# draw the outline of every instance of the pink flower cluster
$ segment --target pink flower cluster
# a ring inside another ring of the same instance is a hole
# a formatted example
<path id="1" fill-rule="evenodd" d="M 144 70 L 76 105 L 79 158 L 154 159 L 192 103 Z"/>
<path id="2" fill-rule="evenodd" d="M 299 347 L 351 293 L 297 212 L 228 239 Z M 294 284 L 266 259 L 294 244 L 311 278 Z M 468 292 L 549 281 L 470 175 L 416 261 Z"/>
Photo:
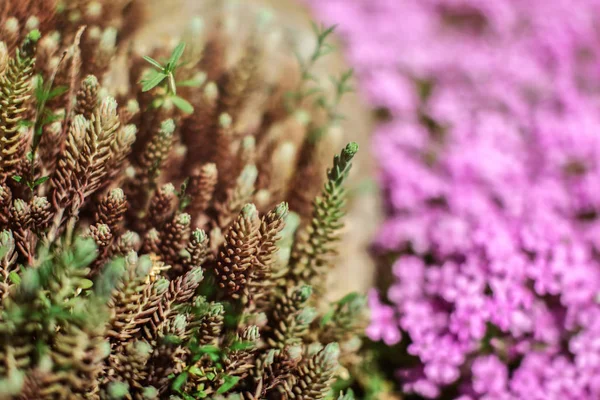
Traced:
<path id="1" fill-rule="evenodd" d="M 418 365 L 398 371 L 403 391 L 435 399 L 451 386 L 461 399 L 586 400 L 600 397 L 600 0 L 310 0 L 318 16 L 328 23 L 337 23 L 363 90 L 374 107 L 387 109 L 391 117 L 375 132 L 374 149 L 381 168 L 381 181 L 390 214 L 376 242 L 379 250 L 401 254 L 393 266 L 394 280 L 382 303 L 375 293 L 370 299 L 374 319 L 368 330 L 370 338 L 392 344 L 402 340 L 409 354 L 419 359 Z"/>

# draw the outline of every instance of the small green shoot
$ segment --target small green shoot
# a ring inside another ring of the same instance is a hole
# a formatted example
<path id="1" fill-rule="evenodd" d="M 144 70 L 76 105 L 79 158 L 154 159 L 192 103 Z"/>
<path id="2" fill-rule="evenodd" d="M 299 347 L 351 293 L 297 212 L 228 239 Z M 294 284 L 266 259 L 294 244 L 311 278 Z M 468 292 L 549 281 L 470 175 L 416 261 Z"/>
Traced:
<path id="1" fill-rule="evenodd" d="M 180 66 L 179 61 L 185 49 L 185 43 L 180 43 L 173 51 L 169 59 L 165 65 L 148 56 L 142 57 L 156 69 L 149 72 L 141 81 L 143 92 L 147 92 L 166 82 L 167 97 L 171 100 L 176 107 L 186 114 L 191 114 L 194 110 L 192 104 L 183 98 L 177 95 L 177 86 L 194 87 L 199 87 L 202 83 L 197 80 L 190 80 L 177 83 L 175 79 L 175 71 Z M 153 106 L 159 108 L 164 102 L 165 98 L 160 98 L 153 101 Z"/>

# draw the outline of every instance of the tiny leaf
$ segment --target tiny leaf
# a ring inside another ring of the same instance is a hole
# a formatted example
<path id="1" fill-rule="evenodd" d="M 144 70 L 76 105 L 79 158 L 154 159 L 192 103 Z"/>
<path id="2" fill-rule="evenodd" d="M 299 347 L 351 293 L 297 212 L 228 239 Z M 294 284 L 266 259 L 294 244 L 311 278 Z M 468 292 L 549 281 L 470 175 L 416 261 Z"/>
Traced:
<path id="1" fill-rule="evenodd" d="M 172 384 L 172 389 L 175 391 L 180 391 L 183 386 L 187 381 L 188 377 L 188 372 L 184 372 L 180 374 L 174 379 L 174 380 Z"/>
<path id="2" fill-rule="evenodd" d="M 333 319 L 335 311 L 334 310 L 330 310 L 321 318 L 320 325 L 322 327 L 326 326 L 329 322 Z"/>
<path id="3" fill-rule="evenodd" d="M 218 394 L 223 394 L 230 390 L 231 389 L 237 384 L 241 377 L 225 375 L 224 379 L 224 383 L 218 388 L 217 393 Z"/>
<path id="4" fill-rule="evenodd" d="M 143 59 L 158 69 L 162 71 L 163 69 L 163 67 L 159 62 L 152 58 L 148 56 L 143 56 Z"/>
<path id="5" fill-rule="evenodd" d="M 191 80 L 186 80 L 178 82 L 175 84 L 179 87 L 201 87 L 203 83 L 203 81 L 199 79 L 189 79 Z"/>
<path id="6" fill-rule="evenodd" d="M 142 92 L 146 92 L 154 88 L 160 84 L 167 76 L 167 75 L 161 72 L 152 71 L 152 72 L 148 74 L 149 76 L 141 81 L 142 85 Z"/>
<path id="7" fill-rule="evenodd" d="M 20 183 L 22 181 L 22 177 L 19 175 L 15 175 L 11 177 L 13 180 Z"/>
<path id="8" fill-rule="evenodd" d="M 172 71 L 176 64 L 178 62 L 182 55 L 185 49 L 185 43 L 180 43 L 173 51 L 173 52 L 170 57 L 168 62 L 168 66 L 170 69 Z"/>
<path id="9" fill-rule="evenodd" d="M 23 121 L 19 121 L 18 125 L 21 127 L 30 127 L 34 126 L 34 122 L 30 120 L 21 120 Z"/>
<path id="10" fill-rule="evenodd" d="M 40 185 L 47 181 L 49 178 L 49 176 L 44 176 L 39 178 L 34 181 L 33 186 L 35 187 Z"/>
<path id="11" fill-rule="evenodd" d="M 47 96 L 47 100 L 50 100 L 55 98 L 67 92 L 70 89 L 66 86 L 60 86 L 56 87 L 49 92 Z"/>
<path id="12" fill-rule="evenodd" d="M 191 103 L 179 96 L 172 96 L 171 98 L 173 102 L 173 104 L 177 107 L 183 112 L 187 114 L 189 114 L 193 113 L 194 109 Z"/>
<path id="13" fill-rule="evenodd" d="M 84 290 L 87 289 L 91 288 L 93 286 L 93 282 L 91 280 L 87 279 L 82 279 L 80 282 L 79 288 L 84 289 Z"/>
<path id="14" fill-rule="evenodd" d="M 255 347 L 255 344 L 251 342 L 237 341 L 236 340 L 229 348 L 230 351 L 235 351 L 251 349 L 251 348 Z"/>
<path id="15" fill-rule="evenodd" d="M 11 271 L 8 276 L 9 280 L 14 284 L 20 284 L 21 280 L 20 276 L 18 275 L 16 271 Z"/>

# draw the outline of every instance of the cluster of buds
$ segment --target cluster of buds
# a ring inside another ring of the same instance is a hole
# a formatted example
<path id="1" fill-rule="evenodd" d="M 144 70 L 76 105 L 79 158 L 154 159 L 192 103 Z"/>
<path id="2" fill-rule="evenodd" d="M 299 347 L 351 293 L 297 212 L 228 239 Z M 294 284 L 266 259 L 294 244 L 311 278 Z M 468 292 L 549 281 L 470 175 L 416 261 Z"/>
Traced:
<path id="1" fill-rule="evenodd" d="M 196 18 L 179 43 L 157 44 L 150 57 L 136 54 L 136 48 L 128 39 L 139 4 L 126 0 L 28 1 L 7 0 L 0 8 L 0 399 L 198 399 L 202 398 L 299 399 L 352 398 L 332 390 L 334 382 L 356 369 L 365 300 L 353 295 L 329 306 L 323 299 L 325 278 L 332 267 L 342 224 L 346 194 L 344 187 L 358 145 L 350 143 L 335 157 L 328 173 L 316 173 L 329 130 L 337 118 L 333 108 L 345 88 L 339 85 L 333 101 L 311 85 L 310 68 L 325 51 L 325 40 L 332 30 L 318 30 L 317 49 L 309 61 L 294 65 L 291 50 L 282 55 L 282 43 L 267 35 L 275 27 L 261 12 L 243 41 L 233 41 L 231 16 L 225 13 L 209 25 Z M 117 54 L 126 54 L 128 90 L 115 91 L 107 83 L 110 64 Z"/>

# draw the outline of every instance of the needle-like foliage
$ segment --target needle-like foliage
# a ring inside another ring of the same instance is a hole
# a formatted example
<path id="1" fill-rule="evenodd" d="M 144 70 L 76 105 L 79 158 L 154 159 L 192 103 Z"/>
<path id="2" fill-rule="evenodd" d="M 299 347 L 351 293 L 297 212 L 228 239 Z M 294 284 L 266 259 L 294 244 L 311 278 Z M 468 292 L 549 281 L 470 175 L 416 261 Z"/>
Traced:
<path id="1" fill-rule="evenodd" d="M 319 31 L 315 53 L 299 66 L 286 61 L 294 56 L 287 42 L 275 49 L 262 16 L 244 17 L 257 20 L 235 41 L 220 15 L 202 36 L 195 21 L 176 47 L 158 42 L 150 55 L 137 55 L 136 45 L 128 40 L 138 2 L 126 0 L 68 1 L 57 7 L 31 7 L 31 16 L 13 0 L 8 0 L 9 7 L 0 6 L 0 284 L 0 399 L 191 399 L 218 398 L 319 400 L 338 397 L 332 383 L 351 366 L 344 361 L 362 326 L 364 301 L 355 300 L 336 303 L 335 317 L 328 317 L 322 282 L 331 264 L 342 221 L 345 193 L 343 186 L 358 146 L 352 142 L 335 158 L 331 169 L 303 182 L 314 194 L 325 183 L 322 195 L 315 200 L 312 219 L 304 221 L 287 206 L 295 200 L 294 182 L 307 176 L 307 147 L 323 153 L 326 142 L 315 141 L 310 132 L 318 127 L 325 133 L 336 121 L 328 103 L 311 100 L 312 65 L 330 49 L 325 41 L 331 30 Z M 128 90 L 112 89 L 109 69 L 116 54 L 126 54 Z"/>

